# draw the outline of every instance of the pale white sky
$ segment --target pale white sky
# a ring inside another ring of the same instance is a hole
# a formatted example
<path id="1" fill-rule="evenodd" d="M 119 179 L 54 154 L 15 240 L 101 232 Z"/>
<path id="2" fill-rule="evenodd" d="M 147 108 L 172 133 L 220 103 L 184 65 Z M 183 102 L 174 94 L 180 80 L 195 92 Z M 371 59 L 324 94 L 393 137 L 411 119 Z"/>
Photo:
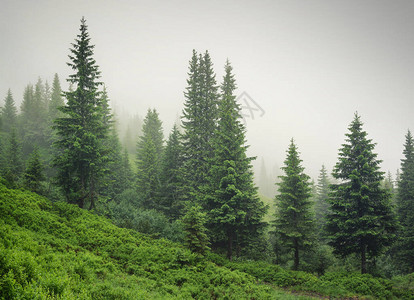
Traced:
<path id="1" fill-rule="evenodd" d="M 70 45 L 78 33 L 81 16 L 85 16 L 95 50 L 95 57 L 110 96 L 118 107 L 125 107 L 129 112 L 144 115 L 149 107 L 157 108 L 168 132 L 183 106 L 188 66 L 192 49 L 202 52 L 209 49 L 220 83 L 223 73 L 223 67 L 227 57 L 232 62 L 240 94 L 245 90 L 265 111 L 264 117 L 247 120 L 249 154 L 265 158 L 269 171 L 275 164 L 282 165 L 289 142 L 292 137 L 296 140 L 308 174 L 316 178 L 323 162 L 330 171 L 337 160 L 337 153 L 355 111 L 359 111 L 369 136 L 378 144 L 375 150 L 383 161 L 382 168 L 395 174 L 400 163 L 405 135 L 408 128 L 414 129 L 414 83 L 414 1 L 349 0 L 345 1 L 326 0 L 218 1 L 125 1 L 0 0 L 0 100 L 5 98 L 8 88 L 12 89 L 15 100 L 20 103 L 25 85 L 36 82 L 39 76 L 51 82 L 54 73 L 58 72 L 63 86 L 70 71 L 66 64 Z"/>

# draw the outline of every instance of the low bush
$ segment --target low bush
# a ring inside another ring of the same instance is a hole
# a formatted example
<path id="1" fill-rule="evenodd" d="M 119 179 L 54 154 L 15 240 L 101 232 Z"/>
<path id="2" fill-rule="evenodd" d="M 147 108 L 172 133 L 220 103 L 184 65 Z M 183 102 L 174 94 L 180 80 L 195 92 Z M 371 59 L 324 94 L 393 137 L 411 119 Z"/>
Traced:
<path id="1" fill-rule="evenodd" d="M 66 203 L 60 202 L 53 203 L 42 197 L 23 190 L 11 190 L 0 184 L 0 299 L 167 299 L 214 298 L 241 299 L 271 299 L 271 288 L 257 284 L 254 277 L 238 271 L 232 271 L 201 258 L 183 247 L 165 239 L 155 239 L 132 230 L 119 228 L 106 219 Z"/>

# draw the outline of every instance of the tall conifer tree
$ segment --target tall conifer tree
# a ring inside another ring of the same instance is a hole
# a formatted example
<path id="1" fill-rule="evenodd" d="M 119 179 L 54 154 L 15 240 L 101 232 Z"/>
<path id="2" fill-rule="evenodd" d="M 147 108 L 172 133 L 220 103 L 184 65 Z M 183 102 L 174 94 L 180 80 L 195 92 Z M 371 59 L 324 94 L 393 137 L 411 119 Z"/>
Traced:
<path id="1" fill-rule="evenodd" d="M 151 110 L 148 110 L 142 129 L 143 135 L 139 137 L 139 140 L 137 144 L 137 190 L 141 198 L 141 202 L 144 208 L 149 209 L 159 209 L 160 199 L 160 165 L 163 148 L 163 139 L 162 124 L 159 119 L 157 111 L 155 109 Z"/>
<path id="2" fill-rule="evenodd" d="M 301 164 L 302 160 L 299 157 L 297 147 L 292 139 L 287 153 L 287 157 L 282 168 L 285 174 L 278 177 L 282 180 L 278 184 L 279 195 L 276 196 L 276 204 L 277 208 L 276 212 L 275 231 L 280 238 L 282 243 L 285 247 L 290 249 L 293 253 L 294 262 L 293 269 L 298 270 L 300 265 L 301 251 L 311 244 L 314 237 L 314 217 L 312 211 L 313 202 L 311 200 L 312 195 L 311 190 L 311 185 L 309 176 L 304 173 L 304 168 Z"/>
<path id="3" fill-rule="evenodd" d="M 360 256 L 362 273 L 367 273 L 367 258 L 377 256 L 385 247 L 390 245 L 393 241 L 396 223 L 391 207 L 390 193 L 382 188 L 381 184 L 384 174 L 380 169 L 379 165 L 381 161 L 377 159 L 377 155 L 373 152 L 375 145 L 372 140 L 367 138 L 367 134 L 362 128 L 362 123 L 357 113 L 349 127 L 349 131 L 346 135 L 346 143 L 339 149 L 339 157 L 332 174 L 334 178 L 342 182 L 331 185 L 332 191 L 329 199 L 331 212 L 328 218 L 328 229 L 331 239 L 330 243 L 334 248 L 334 253 L 344 256 L 354 253 Z"/>
<path id="4" fill-rule="evenodd" d="M 261 221 L 267 209 L 257 196 L 257 189 L 254 185 L 251 161 L 256 158 L 247 157 L 246 152 L 248 146 L 245 145 L 245 129 L 241 121 L 240 106 L 236 101 L 234 93 L 236 86 L 231 64 L 227 61 L 225 68 L 225 74 L 221 88 L 221 100 L 219 106 L 219 115 L 218 125 L 211 143 L 213 150 L 213 156 L 209 161 L 209 170 L 207 177 L 207 183 L 203 190 L 205 197 L 203 204 L 208 216 L 207 223 L 212 233 L 211 241 L 217 243 L 225 242 L 228 258 L 232 259 L 235 243 L 239 247 L 247 246 L 250 237 L 258 237 L 265 224 Z"/>
<path id="5" fill-rule="evenodd" d="M 60 117 L 62 117 L 61 112 L 59 108 L 64 106 L 64 101 L 62 95 L 62 91 L 58 74 L 56 73 L 53 80 L 52 87 L 51 98 L 50 103 L 48 108 L 49 116 L 49 120 L 54 120 Z"/>
<path id="6" fill-rule="evenodd" d="M 406 139 L 403 152 L 404 157 L 401 161 L 401 168 L 400 179 L 398 183 L 398 190 L 396 200 L 397 208 L 397 212 L 401 226 L 397 246 L 397 254 L 400 265 L 405 271 L 414 272 L 414 141 L 410 131 L 408 131 L 406 135 Z"/>
<path id="7" fill-rule="evenodd" d="M 17 111 L 13 97 L 11 90 L 9 88 L 7 95 L 5 99 L 4 107 L 1 110 L 2 127 L 1 130 L 7 133 L 10 133 L 13 128 L 16 128 L 17 122 Z"/>
<path id="8" fill-rule="evenodd" d="M 55 158 L 55 164 L 58 169 L 57 179 L 69 202 L 74 203 L 82 207 L 88 202 L 93 209 L 98 192 L 99 180 L 103 175 L 103 171 L 106 167 L 104 163 L 103 150 L 103 141 L 107 138 L 108 128 L 104 123 L 103 111 L 100 105 L 100 92 L 98 91 L 100 74 L 93 53 L 94 46 L 90 44 L 90 40 L 85 19 L 82 17 L 79 35 L 72 45 L 69 65 L 74 72 L 69 76 L 68 81 L 73 87 L 73 91 L 63 92 L 67 100 L 67 104 L 59 109 L 64 114 L 55 121 L 58 138 L 55 144 L 60 151 Z"/>
<path id="9" fill-rule="evenodd" d="M 161 168 L 161 179 L 162 191 L 160 208 L 170 219 L 175 220 L 181 217 L 184 209 L 183 182 L 182 172 L 183 158 L 183 150 L 181 136 L 176 125 L 175 124 L 169 136 L 162 159 Z"/>
<path id="10" fill-rule="evenodd" d="M 3 151 L 4 163 L 3 175 L 10 185 L 11 187 L 15 187 L 15 186 L 19 180 L 24 167 L 21 150 L 21 144 L 16 135 L 16 131 L 13 127 L 8 138 L 8 143 L 4 146 Z"/>
<path id="11" fill-rule="evenodd" d="M 326 219 L 328 214 L 329 208 L 328 197 L 329 199 L 329 187 L 330 183 L 327 171 L 324 165 L 322 165 L 318 179 L 316 190 L 315 214 L 317 227 L 319 230 L 319 238 L 325 241 L 325 233 Z"/>
<path id="12" fill-rule="evenodd" d="M 185 181 L 188 189 L 187 197 L 192 200 L 200 199 L 200 187 L 206 183 L 205 175 L 208 171 L 208 161 L 212 156 L 212 149 L 211 142 L 216 126 L 217 118 L 218 90 L 210 56 L 207 50 L 204 55 L 198 55 L 194 49 L 190 63 L 186 90 L 185 95 L 186 100 L 184 104 L 183 117 L 183 123 L 184 135 L 183 133 Z"/>

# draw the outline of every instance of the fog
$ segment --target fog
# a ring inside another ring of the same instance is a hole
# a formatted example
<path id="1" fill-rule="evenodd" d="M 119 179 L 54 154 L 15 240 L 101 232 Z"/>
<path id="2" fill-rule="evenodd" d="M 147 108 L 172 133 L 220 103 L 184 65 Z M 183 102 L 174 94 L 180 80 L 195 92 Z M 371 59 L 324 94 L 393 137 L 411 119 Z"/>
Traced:
<path id="1" fill-rule="evenodd" d="M 299 148 L 306 171 L 313 178 L 317 177 L 323 163 L 330 171 L 337 160 L 338 150 L 356 111 L 360 114 L 368 135 L 377 145 L 375 151 L 383 161 L 381 168 L 394 174 L 399 167 L 407 128 L 414 130 L 413 108 L 414 104 L 414 1 L 408 1 L 209 1 L 86 1 L 28 1 L 2 0 L 0 14 L 0 97 L 2 101 L 10 87 L 18 106 L 22 100 L 24 87 L 29 83 L 36 83 L 38 76 L 51 83 L 54 73 L 58 73 L 63 89 L 67 89 L 66 77 L 72 72 L 67 65 L 69 49 L 79 31 L 80 19 L 86 17 L 91 40 L 95 47 L 95 57 L 115 110 L 144 116 L 148 108 L 157 108 L 167 134 L 183 108 L 188 66 L 193 48 L 200 52 L 209 51 L 214 62 L 218 83 L 222 80 L 224 64 L 228 57 L 234 68 L 239 95 L 245 92 L 251 97 L 250 104 L 260 110 L 246 118 L 249 154 L 259 158 L 255 164 L 258 170 L 263 157 L 268 171 L 282 166 L 290 139 L 294 138 Z"/>

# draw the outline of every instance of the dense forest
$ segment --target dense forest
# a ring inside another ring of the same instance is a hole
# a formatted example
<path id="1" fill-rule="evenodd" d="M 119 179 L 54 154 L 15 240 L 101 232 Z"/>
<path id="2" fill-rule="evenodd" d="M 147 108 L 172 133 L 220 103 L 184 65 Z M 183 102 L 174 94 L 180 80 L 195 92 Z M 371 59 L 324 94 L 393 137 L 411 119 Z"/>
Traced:
<path id="1" fill-rule="evenodd" d="M 0 299 L 73 299 L 208 298 L 254 299 L 298 296 L 286 293 L 281 287 L 314 295 L 341 297 L 368 296 L 380 298 L 413 298 L 411 279 L 414 268 L 414 142 L 410 130 L 407 134 L 397 179 L 382 172 L 373 142 L 363 127 L 362 117 L 357 113 L 350 117 L 349 127 L 332 172 L 323 166 L 315 183 L 305 172 L 298 147 L 293 138 L 287 148 L 280 176 L 273 178 L 278 191 L 269 200 L 270 186 L 262 187 L 268 195 L 262 196 L 254 182 L 253 159 L 247 153 L 246 129 L 242 120 L 240 104 L 236 100 L 236 77 L 229 61 L 224 65 L 224 77 L 218 83 L 209 52 L 193 52 L 189 64 L 182 116 L 166 139 L 161 118 L 155 108 L 149 108 L 144 118 L 134 117 L 121 123 L 110 107 L 110 97 L 103 83 L 85 20 L 81 19 L 80 32 L 70 48 L 68 65 L 73 72 L 68 79 L 68 91 L 62 91 L 59 75 L 55 74 L 51 85 L 39 78 L 35 85 L 27 84 L 19 110 L 11 90 L 7 91 L 1 111 L 0 173 Z"/>

